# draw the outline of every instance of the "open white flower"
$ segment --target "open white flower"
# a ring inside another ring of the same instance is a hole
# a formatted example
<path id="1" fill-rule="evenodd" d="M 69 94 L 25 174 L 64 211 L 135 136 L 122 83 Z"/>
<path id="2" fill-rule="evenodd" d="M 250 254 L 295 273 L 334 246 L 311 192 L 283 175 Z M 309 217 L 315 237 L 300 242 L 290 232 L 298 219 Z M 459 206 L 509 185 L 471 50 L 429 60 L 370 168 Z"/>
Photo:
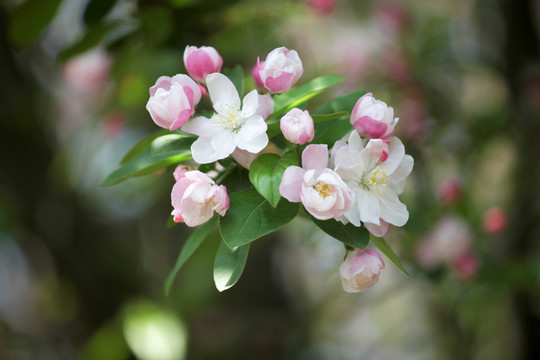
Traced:
<path id="1" fill-rule="evenodd" d="M 397 226 L 403 226 L 408 220 L 409 215 L 406 206 L 399 201 L 398 196 L 403 190 L 405 179 L 412 170 L 414 161 L 410 155 L 405 155 L 404 146 L 398 138 L 394 137 L 390 138 L 387 146 L 382 139 L 370 139 L 365 148 L 358 132 L 353 131 L 348 140 L 348 145 L 341 143 L 336 144 L 333 158 L 335 170 L 356 195 L 356 199 L 350 211 L 344 214 L 344 218 L 339 220 L 348 221 L 359 227 L 363 221 L 369 231 L 378 236 L 384 235 L 388 228 L 388 223 Z M 381 162 L 381 156 L 385 150 L 388 145 L 388 157 Z"/>
<path id="2" fill-rule="evenodd" d="M 183 126 L 181 130 L 200 136 L 192 145 L 191 149 L 194 160 L 201 164 L 209 163 L 228 157 L 237 147 L 252 153 L 257 153 L 264 149 L 268 143 L 267 126 L 261 112 L 266 107 L 259 107 L 259 95 L 255 89 L 245 96 L 241 105 L 239 95 L 233 83 L 224 75 L 220 73 L 212 73 L 205 78 L 210 98 L 216 112 L 210 119 L 201 116 L 193 118 Z"/>

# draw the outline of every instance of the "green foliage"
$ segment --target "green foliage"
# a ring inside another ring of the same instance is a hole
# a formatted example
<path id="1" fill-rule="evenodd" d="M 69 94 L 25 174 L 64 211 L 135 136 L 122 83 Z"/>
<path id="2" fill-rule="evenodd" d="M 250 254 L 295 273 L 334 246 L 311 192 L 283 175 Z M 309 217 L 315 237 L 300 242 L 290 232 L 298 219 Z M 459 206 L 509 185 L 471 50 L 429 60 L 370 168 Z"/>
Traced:
<path id="1" fill-rule="evenodd" d="M 164 6 L 152 6 L 144 9 L 140 14 L 142 29 L 149 39 L 159 43 L 165 41 L 171 34 L 173 30 L 173 23 L 174 21 L 170 9 Z"/>
<path id="2" fill-rule="evenodd" d="M 165 295 L 168 295 L 173 282 L 176 275 L 182 266 L 191 256 L 200 245 L 207 237 L 210 233 L 217 221 L 217 214 L 214 217 L 204 224 L 200 226 L 196 229 L 194 231 L 186 241 L 181 251 L 173 269 L 169 274 L 166 279 L 164 286 Z"/>
<path id="3" fill-rule="evenodd" d="M 365 94 L 365 91 L 356 91 L 346 95 L 332 100 L 319 108 L 313 113 L 314 120 L 316 116 L 331 113 L 335 114 L 344 113 L 339 117 L 335 118 L 331 121 L 323 121 L 315 123 L 315 137 L 312 143 L 326 144 L 330 146 L 333 146 L 335 142 L 341 139 L 352 129 L 347 111 L 351 111 L 359 98 Z"/>
<path id="4" fill-rule="evenodd" d="M 148 149 L 153 141 L 158 137 L 169 134 L 171 133 L 167 130 L 160 130 L 149 135 L 141 140 L 126 153 L 120 162 L 120 166 L 125 164 Z"/>
<path id="5" fill-rule="evenodd" d="M 279 202 L 275 208 L 254 189 L 249 189 L 244 191 L 230 194 L 230 207 L 226 215 L 220 219 L 220 231 L 224 240 L 229 247 L 234 248 L 251 242 L 265 235 L 277 230 L 291 221 L 298 214 L 299 208 L 299 204 L 291 203 L 284 199 Z"/>
<path id="6" fill-rule="evenodd" d="M 376 237 L 372 235 L 370 237 L 371 242 L 389 259 L 406 275 L 410 275 L 408 273 L 401 263 L 399 259 L 395 253 L 385 240 L 386 239 L 382 238 Z"/>
<path id="7" fill-rule="evenodd" d="M 249 243 L 232 249 L 222 240 L 216 254 L 214 265 L 214 281 L 217 289 L 221 292 L 230 288 L 237 282 L 242 274 L 246 263 L 249 251 Z"/>
<path id="8" fill-rule="evenodd" d="M 341 222 L 334 219 L 324 220 L 319 220 L 311 217 L 312 221 L 322 230 L 329 235 L 347 245 L 357 248 L 363 249 L 369 244 L 369 232 L 364 228 L 357 227 L 350 223 L 345 225 Z"/>
<path id="9" fill-rule="evenodd" d="M 40 36 L 43 30 L 52 20 L 63 0 L 28 0 L 21 5 L 15 12 L 11 20 L 9 27 L 9 33 L 12 43 L 18 46 L 28 46 L 35 42 Z"/>
<path id="10" fill-rule="evenodd" d="M 243 97 L 245 89 L 244 88 L 244 76 L 242 67 L 239 64 L 232 69 L 223 69 L 222 72 L 224 75 L 228 77 L 235 86 L 241 98 Z"/>
<path id="11" fill-rule="evenodd" d="M 84 12 L 83 18 L 86 25 L 92 25 L 97 23 L 103 19 L 109 11 L 113 8 L 117 1 L 105 0 L 90 0 Z"/>
<path id="12" fill-rule="evenodd" d="M 173 155 L 190 150 L 192 143 L 196 140 L 196 136 L 181 132 L 183 133 L 172 133 L 161 136 L 154 139 L 150 144 L 151 155 L 155 157 L 156 156 L 169 155 Z"/>
<path id="13" fill-rule="evenodd" d="M 279 186 L 284 172 L 287 167 L 295 165 L 298 165 L 297 156 L 295 151 L 289 151 L 281 157 L 275 154 L 263 154 L 253 161 L 250 166 L 249 175 L 250 180 L 260 194 L 275 208 L 277 205 L 281 197 L 279 190 Z"/>
<path id="14" fill-rule="evenodd" d="M 118 22 L 110 22 L 106 23 L 100 23 L 96 24 L 89 28 L 85 35 L 79 40 L 60 51 L 58 58 L 61 61 L 65 61 L 74 56 L 78 55 L 95 47 L 103 41 L 107 35 L 117 28 L 119 24 Z"/>
<path id="15" fill-rule="evenodd" d="M 271 118 L 275 118 L 280 115 L 295 107 L 297 107 L 302 104 L 333 86 L 344 81 L 344 78 L 336 76 L 321 76 L 300 87 L 291 90 L 283 94 L 274 97 L 274 109 L 275 111 Z"/>

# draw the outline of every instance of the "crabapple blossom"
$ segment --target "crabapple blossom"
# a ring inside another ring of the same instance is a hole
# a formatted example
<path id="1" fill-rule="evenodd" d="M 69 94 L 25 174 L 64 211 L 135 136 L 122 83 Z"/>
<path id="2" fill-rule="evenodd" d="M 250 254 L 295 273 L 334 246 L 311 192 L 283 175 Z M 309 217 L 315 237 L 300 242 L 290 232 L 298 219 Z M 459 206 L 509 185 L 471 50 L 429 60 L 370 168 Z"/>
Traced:
<path id="1" fill-rule="evenodd" d="M 273 143 L 269 142 L 267 146 L 263 150 L 256 154 L 237 148 L 235 150 L 231 155 L 236 162 L 244 168 L 249 169 L 252 162 L 256 159 L 261 155 L 265 153 L 271 153 L 276 154 L 280 156 L 283 154 L 283 151 Z"/>
<path id="2" fill-rule="evenodd" d="M 275 49 L 268 54 L 266 60 L 263 62 L 258 61 L 259 74 L 264 87 L 273 93 L 282 93 L 288 91 L 297 81 L 303 73 L 303 66 L 298 54 L 295 50 L 290 50 L 284 47 L 280 47 Z"/>
<path id="3" fill-rule="evenodd" d="M 192 145 L 191 149 L 194 160 L 201 164 L 210 163 L 227 157 L 237 148 L 253 153 L 258 153 L 268 145 L 267 126 L 263 117 L 267 115 L 269 110 L 269 104 L 261 106 L 260 96 L 255 89 L 245 96 L 241 108 L 240 97 L 233 83 L 224 75 L 220 73 L 212 73 L 206 79 L 210 98 L 216 112 L 210 119 L 200 116 L 193 118 L 183 126 L 181 130 L 200 136 Z"/>
<path id="4" fill-rule="evenodd" d="M 178 181 L 182 178 L 184 177 L 186 172 L 194 170 L 194 168 L 180 164 L 180 165 L 177 166 L 173 173 L 173 177 L 174 177 L 176 181 Z"/>
<path id="5" fill-rule="evenodd" d="M 207 175 L 197 170 L 178 173 L 179 179 L 173 187 L 171 194 L 171 201 L 174 208 L 172 212 L 173 218 L 175 222 L 184 222 L 191 227 L 197 226 L 208 221 L 212 218 L 214 211 L 224 216 L 229 207 L 229 198 L 226 188 L 222 185 L 216 185 L 214 181 Z"/>
<path id="6" fill-rule="evenodd" d="M 381 257 L 376 251 L 369 249 L 355 249 L 354 251 L 348 252 L 344 262 L 340 266 L 339 271 L 342 284 L 344 291 L 349 293 L 362 292 L 367 288 L 373 286 L 379 279 L 380 270 L 385 268 L 385 264 Z"/>
<path id="7" fill-rule="evenodd" d="M 194 112 L 194 108 L 200 100 L 201 96 L 201 92 L 197 84 L 190 78 L 186 75 L 178 74 L 172 77 L 162 76 L 157 80 L 155 85 L 150 88 L 150 98 L 147 103 L 146 108 L 149 112 L 153 120 L 158 126 L 171 130 L 175 130 L 184 125 Z"/>
<path id="8" fill-rule="evenodd" d="M 264 61 L 260 61 L 252 68 L 251 75 L 254 81 L 256 87 L 261 91 L 266 91 L 266 89 L 261 79 L 261 77 L 259 71 L 259 67 L 263 67 L 264 65 Z"/>
<path id="9" fill-rule="evenodd" d="M 371 93 L 367 93 L 359 99 L 354 107 L 350 117 L 350 121 L 354 128 L 362 135 L 369 138 L 386 138 L 392 136 L 394 133 L 394 128 L 399 119 L 394 117 L 394 112 L 392 107 L 388 107 L 385 102 L 375 99 Z"/>
<path id="10" fill-rule="evenodd" d="M 337 173 L 327 168 L 328 162 L 328 154 L 327 145 L 308 145 L 305 149 L 302 155 L 302 162 L 303 168 L 296 166 L 291 166 L 286 169 L 283 175 L 279 188 L 280 194 L 288 200 L 292 202 L 302 202 L 307 211 L 316 218 L 322 220 L 326 220 L 332 218 L 338 218 L 348 211 L 354 199 L 354 194 L 343 181 Z"/>
<path id="11" fill-rule="evenodd" d="M 297 108 L 293 108 L 285 115 L 280 119 L 280 127 L 283 134 L 288 141 L 295 144 L 304 144 L 313 140 L 314 136 L 314 125 L 313 120 L 307 110 L 303 111 Z"/>
<path id="12" fill-rule="evenodd" d="M 381 156 L 386 148 L 385 142 L 381 139 L 372 139 L 364 146 L 358 132 L 353 131 L 348 138 L 348 144 L 339 142 L 334 146 L 335 150 L 332 157 L 336 171 L 355 194 L 355 201 L 351 208 L 340 220 L 345 223 L 350 222 L 356 226 L 361 226 L 361 222 L 365 223 L 368 230 L 377 236 L 383 236 L 386 232 L 389 224 L 402 227 L 408 220 L 408 212 L 406 206 L 399 201 L 398 195 L 403 192 L 405 179 L 411 171 L 414 163 L 413 158 L 405 154 L 403 145 L 399 139 L 395 137 L 390 138 L 387 145 L 388 155 L 385 160 L 381 162 Z"/>
<path id="13" fill-rule="evenodd" d="M 214 47 L 203 46 L 199 48 L 193 46 L 187 46 L 183 56 L 185 67 L 189 75 L 196 81 L 200 83 L 205 83 L 206 76 L 212 73 L 219 72 L 221 69 L 223 62 L 222 58 Z"/>

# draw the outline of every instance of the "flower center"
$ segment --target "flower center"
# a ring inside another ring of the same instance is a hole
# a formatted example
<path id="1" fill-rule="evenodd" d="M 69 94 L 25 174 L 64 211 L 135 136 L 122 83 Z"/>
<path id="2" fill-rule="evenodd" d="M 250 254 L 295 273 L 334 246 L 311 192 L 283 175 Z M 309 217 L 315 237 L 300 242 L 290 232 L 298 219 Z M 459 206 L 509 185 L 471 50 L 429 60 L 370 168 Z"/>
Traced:
<path id="1" fill-rule="evenodd" d="M 331 195 L 331 186 L 323 182 L 317 182 L 314 188 L 317 192 L 323 199 Z"/>
<path id="2" fill-rule="evenodd" d="M 214 122 L 215 123 L 220 125 L 235 132 L 239 131 L 243 124 L 243 120 L 240 116 L 240 108 L 236 107 L 229 104 L 225 104 L 224 109 L 218 113 L 216 115 Z"/>
<path id="3" fill-rule="evenodd" d="M 370 177 L 366 181 L 364 180 L 362 184 L 364 187 L 373 188 L 379 194 L 386 191 L 386 187 L 390 181 L 387 180 L 388 176 L 386 170 L 382 170 L 377 166 L 373 172 L 372 172 Z"/>

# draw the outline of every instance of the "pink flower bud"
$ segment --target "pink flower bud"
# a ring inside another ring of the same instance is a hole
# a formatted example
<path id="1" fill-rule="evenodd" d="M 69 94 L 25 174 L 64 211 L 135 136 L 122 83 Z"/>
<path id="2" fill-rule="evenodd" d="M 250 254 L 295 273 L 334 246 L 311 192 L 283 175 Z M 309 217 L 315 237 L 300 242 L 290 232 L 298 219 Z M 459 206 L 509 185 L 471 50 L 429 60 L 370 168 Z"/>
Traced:
<path id="1" fill-rule="evenodd" d="M 205 46 L 198 48 L 194 46 L 187 46 L 183 56 L 185 67 L 189 75 L 195 80 L 200 83 L 205 83 L 206 76 L 212 73 L 220 72 L 223 62 L 222 58 L 216 50 L 215 48 Z"/>
<path id="2" fill-rule="evenodd" d="M 153 120 L 159 126 L 171 130 L 177 129 L 185 124 L 194 112 L 194 108 L 200 100 L 201 94 L 199 87 L 193 80 L 186 75 L 178 74 L 171 78 L 166 76 L 162 76 L 157 80 L 155 85 L 150 88 L 150 98 L 146 106 Z"/>
<path id="3" fill-rule="evenodd" d="M 357 249 L 348 253 L 345 260 L 341 265 L 339 269 L 343 290 L 349 293 L 361 292 L 377 283 L 379 278 L 380 270 L 385 268 L 385 264 L 381 257 L 376 251 L 368 249 Z"/>
<path id="4" fill-rule="evenodd" d="M 462 186 L 460 181 L 456 178 L 447 178 L 442 181 L 438 186 L 436 194 L 439 201 L 443 204 L 450 204 L 456 201 L 461 197 L 462 193 Z"/>
<path id="5" fill-rule="evenodd" d="M 298 54 L 295 50 L 290 50 L 284 47 L 280 47 L 275 49 L 269 53 L 265 61 L 263 62 L 258 61 L 260 78 L 265 87 L 272 93 L 282 93 L 288 91 L 297 81 L 303 73 L 303 66 Z"/>
<path id="6" fill-rule="evenodd" d="M 313 120 L 307 110 L 303 111 L 297 108 L 293 108 L 285 115 L 280 119 L 280 127 L 283 134 L 288 141 L 295 144 L 304 144 L 313 140 L 314 136 L 314 125 Z"/>
<path id="7" fill-rule="evenodd" d="M 266 89 L 261 79 L 261 77 L 259 71 L 264 65 L 265 61 L 260 62 L 260 60 L 253 68 L 251 72 L 251 74 L 254 80 L 256 86 L 258 90 L 262 91 L 266 91 Z"/>
<path id="8" fill-rule="evenodd" d="M 460 255 L 453 261 L 452 266 L 454 273 L 458 278 L 462 280 L 466 280 L 471 278 L 475 276 L 478 270 L 479 265 L 477 256 L 471 252 L 465 252 Z"/>
<path id="9" fill-rule="evenodd" d="M 222 216 L 224 216 L 229 207 L 229 198 L 226 188 L 222 185 L 216 185 L 212 179 L 205 174 L 197 170 L 185 172 L 176 183 L 173 187 L 171 195 L 171 201 L 174 208 L 172 214 L 175 222 L 184 222 L 191 227 L 197 226 L 206 222 L 211 219 L 215 211 Z"/>
<path id="10" fill-rule="evenodd" d="M 354 128 L 363 136 L 371 138 L 388 138 L 394 134 L 394 128 L 398 121 L 398 119 L 394 117 L 394 112 L 392 107 L 388 107 L 384 102 L 375 99 L 371 93 L 368 93 L 361 97 L 356 104 L 351 114 L 350 121 Z"/>
<path id="11" fill-rule="evenodd" d="M 178 165 L 173 173 L 173 177 L 174 177 L 176 181 L 178 181 L 184 177 L 186 172 L 195 170 L 194 169 L 194 168 L 180 164 L 181 165 Z"/>
<path id="12" fill-rule="evenodd" d="M 507 219 L 505 211 L 499 207 L 492 207 L 486 212 L 484 216 L 483 221 L 484 228 L 487 233 L 496 233 L 504 229 L 506 225 Z"/>

